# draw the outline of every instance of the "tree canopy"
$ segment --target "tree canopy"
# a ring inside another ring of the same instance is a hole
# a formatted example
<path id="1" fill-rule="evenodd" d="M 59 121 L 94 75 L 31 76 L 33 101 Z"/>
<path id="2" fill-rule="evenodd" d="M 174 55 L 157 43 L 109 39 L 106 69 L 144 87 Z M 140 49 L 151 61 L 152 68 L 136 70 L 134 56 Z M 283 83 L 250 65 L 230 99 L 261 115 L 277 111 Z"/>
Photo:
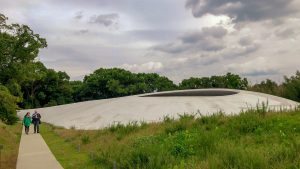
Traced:
<path id="1" fill-rule="evenodd" d="M 83 83 L 81 89 L 78 94 L 80 96 L 80 100 L 86 100 L 106 98 L 116 97 L 144 93 L 156 91 L 161 91 L 172 90 L 176 89 L 176 85 L 172 81 L 167 78 L 154 73 L 147 74 L 143 73 L 136 74 L 125 70 L 117 68 L 107 69 L 100 68 L 84 78 Z"/>
<path id="2" fill-rule="evenodd" d="M 242 78 L 238 75 L 230 73 L 225 74 L 227 75 L 219 76 L 215 76 L 198 78 L 192 77 L 188 79 L 184 79 L 179 85 L 179 88 L 182 89 L 192 89 L 211 88 L 222 88 L 241 89 L 247 89 L 248 85 L 248 81 L 246 78 Z"/>

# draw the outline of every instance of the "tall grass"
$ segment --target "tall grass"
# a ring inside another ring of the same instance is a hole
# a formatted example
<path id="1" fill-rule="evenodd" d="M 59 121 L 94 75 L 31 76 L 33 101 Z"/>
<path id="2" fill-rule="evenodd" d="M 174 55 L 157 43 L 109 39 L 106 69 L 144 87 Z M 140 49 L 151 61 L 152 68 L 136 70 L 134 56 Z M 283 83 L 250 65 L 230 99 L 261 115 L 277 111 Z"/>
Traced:
<path id="1" fill-rule="evenodd" d="M 18 154 L 19 145 L 22 131 L 22 124 L 19 122 L 13 125 L 7 125 L 3 123 L 0 120 L 0 145 L 4 146 L 3 147 L 3 149 L 1 150 L 1 159 L 0 163 L 1 163 L 3 169 L 11 169 L 16 168 L 16 165 Z"/>
<path id="2" fill-rule="evenodd" d="M 256 108 L 234 116 L 226 116 L 221 112 L 208 116 L 199 116 L 186 114 L 182 115 L 176 121 L 172 118 L 165 118 L 162 123 L 153 123 L 143 126 L 136 123 L 130 123 L 127 125 L 117 124 L 106 129 L 95 131 L 90 131 L 84 134 L 89 136 L 90 143 L 83 145 L 81 153 L 89 154 L 89 163 L 94 165 L 94 168 L 98 168 L 139 169 L 194 169 L 200 169 L 210 168 L 215 169 L 224 168 L 241 169 L 300 168 L 300 113 L 299 109 L 292 110 L 284 113 L 272 113 L 265 108 L 261 109 Z M 77 145 L 82 137 L 77 138 L 73 136 L 79 135 L 79 131 L 73 130 L 59 129 L 60 137 L 65 139 L 69 137 L 75 138 L 67 144 Z"/>

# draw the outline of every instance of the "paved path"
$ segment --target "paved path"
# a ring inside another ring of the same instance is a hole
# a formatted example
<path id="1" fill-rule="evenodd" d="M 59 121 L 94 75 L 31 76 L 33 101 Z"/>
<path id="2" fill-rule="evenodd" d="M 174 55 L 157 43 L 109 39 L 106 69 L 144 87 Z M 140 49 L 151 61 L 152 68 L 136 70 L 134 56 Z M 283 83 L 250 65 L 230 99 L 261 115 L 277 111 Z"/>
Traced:
<path id="1" fill-rule="evenodd" d="M 63 168 L 55 158 L 42 137 L 40 134 L 33 134 L 33 126 L 31 125 L 29 134 L 27 136 L 24 131 L 24 127 L 23 126 L 23 130 L 20 143 L 18 159 L 17 160 L 17 169 L 63 169 Z"/>

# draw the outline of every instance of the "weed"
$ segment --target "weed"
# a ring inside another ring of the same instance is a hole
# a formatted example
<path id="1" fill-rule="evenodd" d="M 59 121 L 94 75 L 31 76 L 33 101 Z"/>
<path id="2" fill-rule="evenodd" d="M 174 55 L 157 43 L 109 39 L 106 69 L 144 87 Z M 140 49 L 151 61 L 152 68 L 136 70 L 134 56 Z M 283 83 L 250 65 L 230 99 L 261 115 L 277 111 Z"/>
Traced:
<path id="1" fill-rule="evenodd" d="M 87 135 L 85 135 L 81 137 L 81 140 L 82 144 L 86 144 L 90 143 L 90 137 Z"/>
<path id="2" fill-rule="evenodd" d="M 175 121 L 173 120 L 175 119 L 170 117 L 170 116 L 167 115 L 163 117 L 163 122 L 168 123 Z"/>

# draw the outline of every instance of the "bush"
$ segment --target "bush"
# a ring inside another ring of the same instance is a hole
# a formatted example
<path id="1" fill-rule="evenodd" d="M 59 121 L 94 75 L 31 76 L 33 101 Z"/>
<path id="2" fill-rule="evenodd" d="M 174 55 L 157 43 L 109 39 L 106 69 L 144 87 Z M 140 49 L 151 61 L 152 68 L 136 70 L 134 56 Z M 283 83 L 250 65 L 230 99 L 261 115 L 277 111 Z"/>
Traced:
<path id="1" fill-rule="evenodd" d="M 17 108 L 16 103 L 18 102 L 18 98 L 10 94 L 9 90 L 5 87 L 1 85 L 0 86 L 0 118 L 4 123 L 9 124 L 15 124 L 18 119 L 18 117 L 16 115 L 16 110 Z"/>
<path id="2" fill-rule="evenodd" d="M 109 131 L 116 134 L 117 139 L 120 140 L 125 136 L 132 132 L 136 131 L 141 128 L 146 126 L 145 125 L 145 124 L 140 126 L 138 123 L 139 122 L 133 121 L 135 122 L 130 122 L 126 125 L 119 123 L 113 125 L 108 128 Z"/>
<path id="3" fill-rule="evenodd" d="M 88 135 L 84 135 L 84 137 L 83 135 L 81 139 L 82 143 L 82 144 L 86 144 L 90 143 L 90 137 Z"/>

